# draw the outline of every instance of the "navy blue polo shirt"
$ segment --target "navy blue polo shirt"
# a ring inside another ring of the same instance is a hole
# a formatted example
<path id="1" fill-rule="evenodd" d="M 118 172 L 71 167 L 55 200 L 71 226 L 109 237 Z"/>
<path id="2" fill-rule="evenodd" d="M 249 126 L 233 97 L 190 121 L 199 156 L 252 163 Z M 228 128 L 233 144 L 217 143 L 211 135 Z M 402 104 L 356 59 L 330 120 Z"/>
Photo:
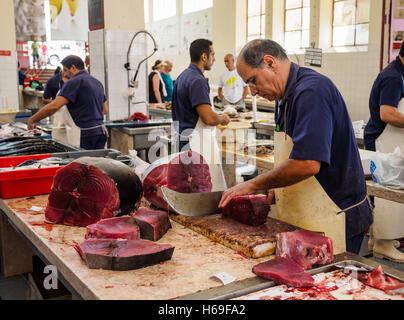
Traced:
<path id="1" fill-rule="evenodd" d="M 201 105 L 206 104 L 211 104 L 210 97 L 210 89 L 208 81 L 204 76 L 201 70 L 193 64 L 189 64 L 191 65 L 184 71 L 180 75 L 175 82 L 174 86 L 172 104 L 172 119 L 179 122 L 179 128 L 175 128 L 181 133 L 186 129 L 193 129 L 195 128 L 199 118 L 196 108 Z"/>
<path id="2" fill-rule="evenodd" d="M 404 67 L 399 57 L 397 59 L 388 65 L 378 76 L 373 85 L 370 96 L 369 103 L 370 114 L 371 116 L 365 129 L 364 136 L 365 144 L 367 145 L 374 144 L 376 140 L 383 132 L 387 124 L 380 119 L 380 105 L 387 105 L 397 108 L 401 99 L 404 97 L 404 83 L 403 79 L 404 75 Z"/>
<path id="3" fill-rule="evenodd" d="M 103 105 L 106 100 L 102 83 L 93 77 L 85 71 L 81 71 L 76 75 L 64 84 L 62 89 L 59 95 L 64 97 L 69 100 L 67 107 L 76 125 L 82 129 L 89 128 L 103 124 L 103 120 L 104 118 L 102 113 Z M 99 135 L 103 134 L 101 127 L 93 130 L 81 130 L 81 136 L 84 137 Z"/>
<path id="4" fill-rule="evenodd" d="M 19 85 L 24 85 L 24 81 L 26 78 L 27 77 L 23 72 L 19 70 L 18 72 L 19 78 Z"/>
<path id="5" fill-rule="evenodd" d="M 302 160 L 312 160 L 321 162 L 321 170 L 315 177 L 332 200 L 343 210 L 362 201 L 367 193 L 365 179 L 358 148 L 351 120 L 344 101 L 340 93 L 331 80 L 315 71 L 292 63 L 289 77 L 283 99 L 276 105 L 275 117 L 278 131 L 286 132 L 293 140 L 294 146 L 289 159 Z M 364 232 L 373 222 L 371 210 L 367 200 L 361 205 L 353 209 L 346 211 L 346 237 L 349 239 Z"/>
<path id="6" fill-rule="evenodd" d="M 49 79 L 48 80 L 45 86 L 44 95 L 43 93 L 43 98 L 55 100 L 56 97 L 61 87 L 61 83 L 63 83 L 60 72 Z"/>

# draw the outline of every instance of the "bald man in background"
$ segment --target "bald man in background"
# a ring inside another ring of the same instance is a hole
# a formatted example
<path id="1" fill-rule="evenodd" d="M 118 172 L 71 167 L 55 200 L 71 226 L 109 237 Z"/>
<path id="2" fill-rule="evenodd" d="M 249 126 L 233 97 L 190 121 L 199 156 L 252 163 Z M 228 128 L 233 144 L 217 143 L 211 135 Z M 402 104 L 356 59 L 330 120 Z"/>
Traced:
<path id="1" fill-rule="evenodd" d="M 227 54 L 224 59 L 224 62 L 227 69 L 220 77 L 219 83 L 218 94 L 224 105 L 230 105 L 235 106 L 236 110 L 240 112 L 245 112 L 246 110 L 245 99 L 248 93 L 248 86 L 242 79 L 239 75 L 236 68 L 234 55 L 230 54 Z"/>

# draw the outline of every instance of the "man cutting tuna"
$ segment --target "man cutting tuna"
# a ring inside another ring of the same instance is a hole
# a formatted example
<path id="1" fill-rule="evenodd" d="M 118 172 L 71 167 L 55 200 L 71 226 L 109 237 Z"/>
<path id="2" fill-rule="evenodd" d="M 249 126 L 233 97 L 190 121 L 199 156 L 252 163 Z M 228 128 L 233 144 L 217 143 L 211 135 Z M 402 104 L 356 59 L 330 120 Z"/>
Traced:
<path id="1" fill-rule="evenodd" d="M 346 250 L 353 253 L 359 253 L 365 232 L 373 222 L 372 210 L 367 198 L 365 179 L 351 120 L 342 96 L 331 80 L 313 70 L 296 65 L 289 60 L 284 49 L 272 40 L 253 40 L 242 49 L 237 65 L 238 73 L 249 86 L 253 95 L 259 95 L 271 101 L 276 100 L 275 118 L 276 122 L 275 143 L 275 169 L 225 191 L 218 207 L 224 208 L 234 196 L 257 193 L 261 190 L 275 190 L 276 210 L 278 219 L 308 230 L 324 233 L 334 241 L 334 246 L 342 251 Z"/>
<path id="2" fill-rule="evenodd" d="M 65 123 L 71 124 L 66 129 L 71 136 L 71 140 L 77 140 L 80 147 L 87 150 L 104 149 L 107 139 L 107 131 L 103 123 L 103 117 L 108 111 L 103 85 L 96 79 L 87 73 L 84 68 L 84 63 L 80 57 L 71 55 L 65 58 L 62 62 L 64 75 L 69 79 L 64 85 L 57 98 L 47 105 L 29 119 L 28 124 L 28 129 L 35 129 L 35 123 L 54 114 L 67 104 L 67 109 Z"/>

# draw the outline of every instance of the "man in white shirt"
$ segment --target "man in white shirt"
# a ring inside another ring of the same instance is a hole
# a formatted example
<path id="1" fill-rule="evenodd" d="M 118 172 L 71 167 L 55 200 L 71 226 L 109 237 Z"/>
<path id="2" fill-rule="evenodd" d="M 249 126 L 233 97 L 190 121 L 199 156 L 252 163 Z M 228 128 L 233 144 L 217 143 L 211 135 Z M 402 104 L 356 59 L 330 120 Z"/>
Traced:
<path id="1" fill-rule="evenodd" d="M 231 54 L 227 54 L 224 59 L 227 70 L 220 76 L 218 94 L 224 105 L 231 105 L 235 106 L 236 110 L 240 112 L 245 112 L 246 108 L 244 100 L 248 93 L 248 87 L 247 85 L 238 74 L 236 69 L 234 56 Z"/>

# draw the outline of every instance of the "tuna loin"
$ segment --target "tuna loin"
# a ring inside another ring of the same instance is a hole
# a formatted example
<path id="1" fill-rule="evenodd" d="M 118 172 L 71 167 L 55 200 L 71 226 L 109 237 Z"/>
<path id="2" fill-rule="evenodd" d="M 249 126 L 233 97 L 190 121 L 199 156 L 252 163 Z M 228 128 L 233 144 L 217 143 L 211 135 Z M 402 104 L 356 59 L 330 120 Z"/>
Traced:
<path id="1" fill-rule="evenodd" d="M 87 226 L 87 231 L 85 239 L 97 238 L 95 239 L 115 239 L 140 240 L 140 230 L 133 217 L 127 216 L 122 217 L 116 217 L 102 220 L 94 224 Z"/>
<path id="2" fill-rule="evenodd" d="M 116 216 L 129 214 L 136 209 L 142 196 L 142 185 L 136 173 L 128 166 L 116 160 L 100 158 L 83 157 L 77 160 L 65 167 L 57 171 L 54 179 L 45 214 L 46 222 L 85 227 L 100 220 Z"/>
<path id="3" fill-rule="evenodd" d="M 228 217 L 238 221 L 241 223 L 252 226 L 258 226 L 266 223 L 268 214 L 270 210 L 270 206 L 267 199 L 267 196 L 263 195 L 247 195 L 243 196 L 239 196 L 235 197 L 230 201 L 226 207 L 222 209 L 222 213 L 223 217 Z"/>
<path id="4" fill-rule="evenodd" d="M 260 277 L 265 279 L 272 280 L 278 284 L 285 284 L 290 287 L 310 287 L 314 286 L 314 278 L 310 275 L 298 264 L 291 259 L 283 258 L 276 258 L 276 259 L 257 265 L 253 267 L 253 273 Z"/>
<path id="5" fill-rule="evenodd" d="M 277 243 L 276 253 L 277 257 L 292 259 L 306 270 L 311 268 L 315 265 L 323 265 L 332 263 L 334 258 L 333 253 L 333 244 L 332 239 L 310 231 L 302 230 L 298 230 L 293 232 L 280 233 L 276 235 Z"/>
<path id="6" fill-rule="evenodd" d="M 112 239 L 90 239 L 79 245 L 75 246 L 82 259 L 86 262 L 90 269 L 98 269 L 124 271 L 133 270 L 160 263 L 171 259 L 174 249 L 171 245 L 163 244 L 160 245 L 150 241 L 136 240 L 126 240 L 120 239 L 116 240 Z"/>
<path id="7" fill-rule="evenodd" d="M 159 208 L 166 210 L 170 210 L 160 190 L 161 186 L 164 186 L 175 191 L 183 193 L 195 193 L 210 192 L 212 188 L 211 178 L 208 165 L 201 154 L 191 151 L 187 151 L 172 158 L 172 160 L 167 163 L 162 163 L 152 170 L 149 174 L 145 176 L 143 182 L 144 196 L 150 203 Z"/>
<path id="8" fill-rule="evenodd" d="M 161 239 L 167 232 L 172 226 L 170 221 L 168 212 L 152 210 L 146 208 L 140 207 L 134 215 L 134 219 L 140 228 L 140 234 L 141 238 L 146 240 L 157 241 Z"/>

